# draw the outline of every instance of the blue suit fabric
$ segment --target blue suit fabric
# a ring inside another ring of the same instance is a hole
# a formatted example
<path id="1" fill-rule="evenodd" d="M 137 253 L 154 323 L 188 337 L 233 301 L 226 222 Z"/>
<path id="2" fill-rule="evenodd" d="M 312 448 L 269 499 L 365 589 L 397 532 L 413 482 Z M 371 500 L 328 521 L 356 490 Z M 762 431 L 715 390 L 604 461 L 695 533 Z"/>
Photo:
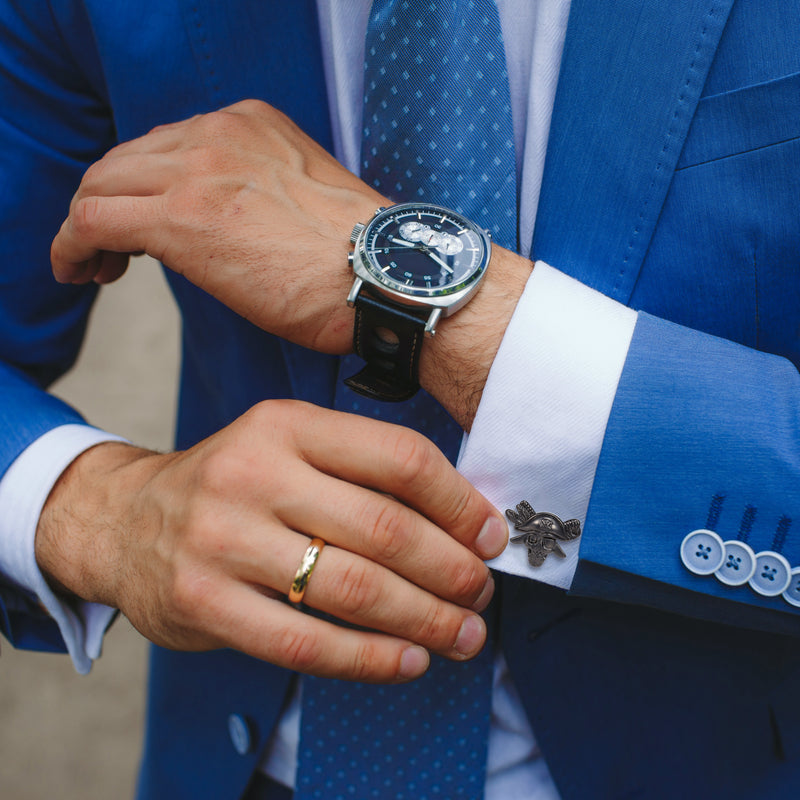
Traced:
<path id="1" fill-rule="evenodd" d="M 693 575 L 682 567 L 678 552 L 681 539 L 713 516 L 722 539 L 735 538 L 750 507 L 749 541 L 755 552 L 779 545 L 790 564 L 800 565 L 800 222 L 800 43 L 800 3 L 628 0 L 611 4 L 573 0 L 534 237 L 534 255 L 641 313 L 610 418 L 588 513 L 575 582 L 568 593 L 517 578 L 502 577 L 500 614 L 504 652 L 548 765 L 565 798 L 785 797 L 800 784 L 800 611 L 781 600 Z M 131 5 L 96 0 L 2 0 L 0 9 L 0 473 L 42 432 L 80 416 L 42 391 L 76 356 L 95 290 L 55 285 L 50 276 L 48 246 L 85 168 L 114 143 L 140 135 L 154 126 L 255 96 L 281 109 L 329 150 L 331 134 L 314 2 L 145 0 Z M 152 648 L 147 734 L 139 787 L 140 798 L 237 798 L 244 789 L 293 676 L 234 652 L 183 654 Z M 173 273 L 166 274 L 183 316 L 183 356 L 177 446 L 186 447 L 218 430 L 261 399 L 287 396 L 333 405 L 339 362 L 264 334 Z M 2 583 L 0 625 L 18 646 L 58 650 L 59 634 L 31 599 Z M 253 744 L 245 755 L 232 748 L 225 723 L 232 712 L 248 722 Z"/>

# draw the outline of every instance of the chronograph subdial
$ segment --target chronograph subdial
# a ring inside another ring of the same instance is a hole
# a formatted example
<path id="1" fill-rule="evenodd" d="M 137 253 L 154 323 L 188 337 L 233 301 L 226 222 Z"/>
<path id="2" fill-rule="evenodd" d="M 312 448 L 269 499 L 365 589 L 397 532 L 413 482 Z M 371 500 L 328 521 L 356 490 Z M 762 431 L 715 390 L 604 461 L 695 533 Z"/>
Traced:
<path id="1" fill-rule="evenodd" d="M 419 242 L 430 248 L 434 248 L 444 255 L 455 255 L 463 250 L 463 242 L 460 238 L 449 233 L 434 230 L 428 225 L 417 220 L 400 224 L 399 233 L 406 241 L 414 243 Z"/>

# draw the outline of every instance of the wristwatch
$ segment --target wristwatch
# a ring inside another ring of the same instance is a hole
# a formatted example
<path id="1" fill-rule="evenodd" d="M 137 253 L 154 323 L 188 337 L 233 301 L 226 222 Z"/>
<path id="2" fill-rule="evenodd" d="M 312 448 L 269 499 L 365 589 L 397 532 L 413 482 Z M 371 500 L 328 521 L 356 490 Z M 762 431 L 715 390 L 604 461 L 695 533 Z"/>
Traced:
<path id="1" fill-rule="evenodd" d="M 347 302 L 355 308 L 354 351 L 367 362 L 359 373 L 344 382 L 356 391 L 377 400 L 400 401 L 411 398 L 419 388 L 418 375 L 420 352 L 424 336 L 434 336 L 439 320 L 459 310 L 475 295 L 486 272 L 491 254 L 490 234 L 457 212 L 435 205 L 419 203 L 405 203 L 378 209 L 368 224 L 356 223 L 351 235 L 354 252 L 348 255 L 355 277 Z"/>

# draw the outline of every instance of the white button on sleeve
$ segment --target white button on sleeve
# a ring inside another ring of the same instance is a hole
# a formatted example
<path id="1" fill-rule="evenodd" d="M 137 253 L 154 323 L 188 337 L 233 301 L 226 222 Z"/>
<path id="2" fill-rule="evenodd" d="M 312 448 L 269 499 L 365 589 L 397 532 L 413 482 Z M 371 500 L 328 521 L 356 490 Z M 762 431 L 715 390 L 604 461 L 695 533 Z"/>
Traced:
<path id="1" fill-rule="evenodd" d="M 756 556 L 756 569 L 748 584 L 758 594 L 769 597 L 781 595 L 790 585 L 792 569 L 785 557 L 773 551 L 761 551 Z"/>
<path id="2" fill-rule="evenodd" d="M 722 566 L 725 556 L 725 546 L 717 533 L 704 529 L 698 529 L 688 534 L 683 540 L 680 547 L 681 560 L 686 568 L 694 574 L 704 576 L 713 574 Z"/>
<path id="3" fill-rule="evenodd" d="M 751 547 L 745 543 L 738 540 L 729 540 L 724 542 L 724 560 L 722 564 L 714 573 L 715 577 L 724 584 L 731 586 L 738 586 L 746 584 L 752 577 L 756 568 L 756 559 L 755 554 Z"/>
<path id="4" fill-rule="evenodd" d="M 794 567 L 791 572 L 789 585 L 783 593 L 783 599 L 792 606 L 800 607 L 800 567 Z"/>

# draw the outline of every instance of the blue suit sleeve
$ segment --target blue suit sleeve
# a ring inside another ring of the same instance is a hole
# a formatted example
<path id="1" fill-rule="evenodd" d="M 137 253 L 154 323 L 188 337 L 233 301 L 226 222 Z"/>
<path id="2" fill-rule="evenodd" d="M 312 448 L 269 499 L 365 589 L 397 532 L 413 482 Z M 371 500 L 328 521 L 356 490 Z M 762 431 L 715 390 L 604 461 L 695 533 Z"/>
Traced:
<path id="1" fill-rule="evenodd" d="M 800 633 L 800 609 L 779 595 L 767 598 L 747 584 L 729 586 L 713 575 L 695 575 L 685 567 L 679 550 L 685 535 L 696 529 L 713 529 L 722 539 L 743 541 L 756 553 L 770 551 L 781 553 L 793 568 L 800 565 L 800 378 L 792 362 L 640 313 L 609 421 L 592 494 L 579 566 L 572 589 L 575 593 L 656 607 L 725 623 L 788 633 Z"/>
<path id="2" fill-rule="evenodd" d="M 96 287 L 58 286 L 51 275 L 49 259 L 50 242 L 67 213 L 71 197 L 86 167 L 113 144 L 114 129 L 105 105 L 102 75 L 87 30 L 72 3 L 35 0 L 0 1 L 0 475 L 33 440 L 57 425 L 82 421 L 76 411 L 46 393 L 45 388 L 72 365 L 78 352 Z M 46 649 L 63 648 L 55 624 L 39 609 L 34 599 L 16 590 L 10 581 L 0 581 L 0 626 L 10 641 L 23 646 Z"/>

